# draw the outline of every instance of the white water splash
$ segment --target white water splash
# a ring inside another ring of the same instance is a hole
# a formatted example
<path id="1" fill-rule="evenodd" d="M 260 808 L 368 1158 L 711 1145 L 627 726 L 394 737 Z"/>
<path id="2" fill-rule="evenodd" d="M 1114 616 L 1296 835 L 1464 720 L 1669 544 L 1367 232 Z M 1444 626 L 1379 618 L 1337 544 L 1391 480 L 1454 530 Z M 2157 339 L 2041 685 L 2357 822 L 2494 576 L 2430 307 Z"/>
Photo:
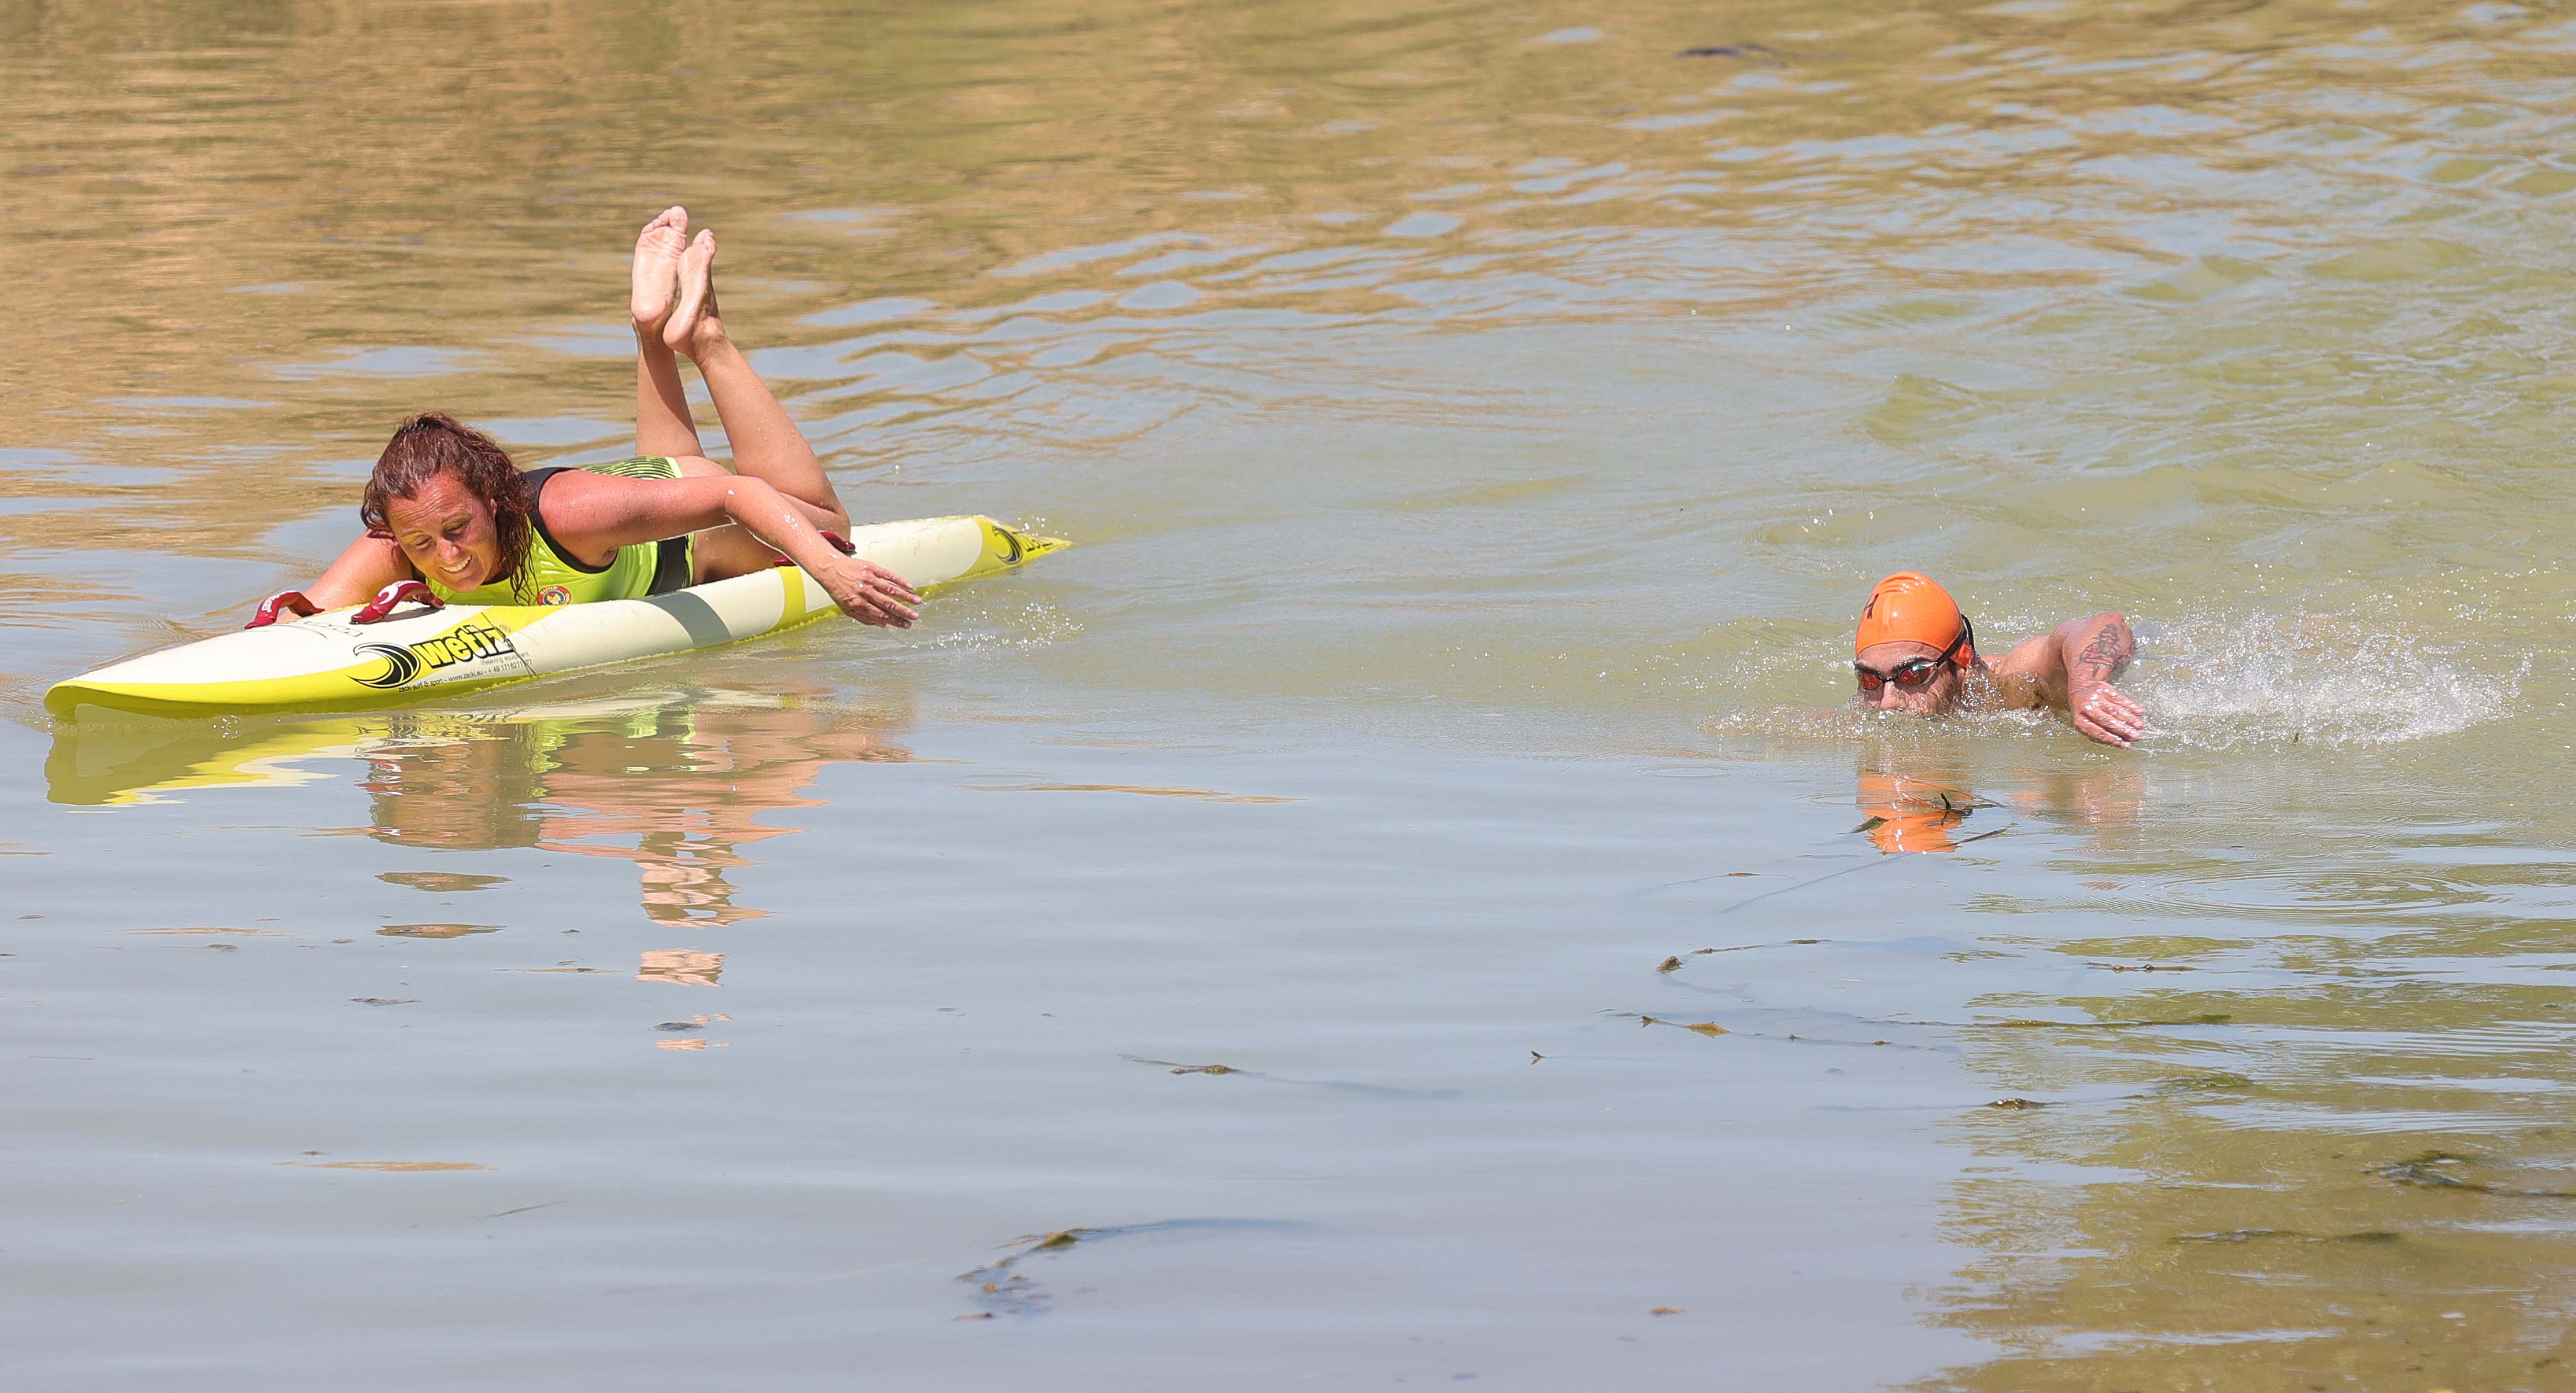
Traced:
<path id="1" fill-rule="evenodd" d="M 1050 603 L 1032 602 L 1015 606 L 990 604 L 963 616 L 949 610 L 940 617 L 955 627 L 945 628 L 929 640 L 930 647 L 971 651 L 992 651 L 1040 648 L 1069 639 L 1084 632 L 1084 626 Z"/>
<path id="2" fill-rule="evenodd" d="M 2120 685 L 2146 706 L 2150 729 L 2146 744 L 2217 750 L 2309 742 L 2335 747 L 2386 745 L 2453 733 L 2510 715 L 2522 673 L 2500 676 L 2476 673 L 2414 636 L 2345 619 L 2258 614 L 2190 619 L 2149 629 L 2136 664 Z"/>

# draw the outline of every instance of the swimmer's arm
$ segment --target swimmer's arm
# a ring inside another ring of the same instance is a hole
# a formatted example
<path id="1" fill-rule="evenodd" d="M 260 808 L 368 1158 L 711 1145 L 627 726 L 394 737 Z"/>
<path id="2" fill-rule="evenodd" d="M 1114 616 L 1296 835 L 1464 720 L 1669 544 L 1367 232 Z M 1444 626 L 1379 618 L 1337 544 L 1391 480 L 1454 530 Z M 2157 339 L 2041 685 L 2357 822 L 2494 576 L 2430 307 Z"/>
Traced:
<path id="1" fill-rule="evenodd" d="M 364 535 L 350 544 L 315 583 L 305 589 L 305 596 L 323 610 L 364 604 L 384 587 L 402 580 L 417 579 L 417 573 L 398 545 L 389 539 Z"/>
<path id="2" fill-rule="evenodd" d="M 2007 706 L 2022 708 L 2049 707 L 2068 711 L 2077 729 L 2098 742 L 2126 749 L 2144 732 L 2143 710 L 2113 685 L 2134 653 L 2135 638 L 2124 617 L 2113 611 L 2067 621 L 2048 634 L 2022 642 L 1995 665 L 1994 674 Z"/>
<path id="3" fill-rule="evenodd" d="M 807 518 L 803 508 L 762 479 L 730 474 L 692 475 L 673 480 L 639 480 L 585 473 L 557 475 L 541 499 L 547 525 L 559 541 L 594 563 L 622 547 L 735 524 L 821 582 L 846 614 L 864 623 L 905 627 L 915 618 L 919 596 L 899 576 L 872 563 L 842 556 Z"/>

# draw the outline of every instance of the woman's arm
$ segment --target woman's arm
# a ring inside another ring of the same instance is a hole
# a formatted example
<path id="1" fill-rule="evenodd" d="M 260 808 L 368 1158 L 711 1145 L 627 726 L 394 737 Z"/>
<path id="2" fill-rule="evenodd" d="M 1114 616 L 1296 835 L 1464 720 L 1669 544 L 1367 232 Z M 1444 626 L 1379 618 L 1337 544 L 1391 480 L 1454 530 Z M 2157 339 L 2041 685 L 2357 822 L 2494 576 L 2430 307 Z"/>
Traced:
<path id="1" fill-rule="evenodd" d="M 793 500 L 762 480 L 729 474 L 690 475 L 670 480 L 642 480 L 578 472 L 555 475 L 540 499 L 546 525 L 560 544 L 589 558 L 605 558 L 621 546 L 660 540 L 717 527 L 737 524 L 763 544 L 788 557 L 825 587 L 846 614 L 865 624 L 909 627 L 920 597 L 897 575 L 873 564 L 838 554 Z"/>
<path id="2" fill-rule="evenodd" d="M 2112 684 L 2134 653 L 2135 637 L 2122 614 L 2105 612 L 2068 621 L 2046 635 L 2018 644 L 1994 669 L 2008 705 L 2024 707 L 2047 706 L 2067 710 L 2076 729 L 2099 742 L 2127 749 L 2144 733 L 2143 709 Z"/>
<path id="3" fill-rule="evenodd" d="M 316 605 L 325 610 L 364 603 L 389 584 L 418 577 L 414 568 L 396 543 L 386 538 L 363 536 L 351 543 L 304 595 Z"/>

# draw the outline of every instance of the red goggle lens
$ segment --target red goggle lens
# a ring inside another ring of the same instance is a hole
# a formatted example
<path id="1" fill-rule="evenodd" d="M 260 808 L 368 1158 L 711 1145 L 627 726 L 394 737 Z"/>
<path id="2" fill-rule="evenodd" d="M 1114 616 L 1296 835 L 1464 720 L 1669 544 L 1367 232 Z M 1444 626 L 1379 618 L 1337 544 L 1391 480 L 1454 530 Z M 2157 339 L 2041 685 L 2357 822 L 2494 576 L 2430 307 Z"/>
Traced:
<path id="1" fill-rule="evenodd" d="M 1875 692 L 1891 682 L 1901 690 L 1915 690 L 1927 685 L 1940 668 L 1940 661 L 1932 659 L 1915 659 L 1885 673 L 1855 664 L 1855 670 L 1861 692 Z"/>

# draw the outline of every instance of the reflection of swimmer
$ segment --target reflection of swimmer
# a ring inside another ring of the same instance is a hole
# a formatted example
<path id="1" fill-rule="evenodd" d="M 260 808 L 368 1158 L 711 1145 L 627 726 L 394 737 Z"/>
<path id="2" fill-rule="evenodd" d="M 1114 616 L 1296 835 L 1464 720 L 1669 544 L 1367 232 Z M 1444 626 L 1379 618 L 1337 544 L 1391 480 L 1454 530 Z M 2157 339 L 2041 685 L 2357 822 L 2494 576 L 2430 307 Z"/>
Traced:
<path id="1" fill-rule="evenodd" d="M 2033 789 L 2014 798 L 2016 804 L 2032 814 L 2047 817 L 2091 835 L 2094 850 L 2106 851 L 2136 831 L 2146 794 L 2146 770 L 2136 761 L 2119 761 L 2060 767 L 2048 772 Z"/>
<path id="2" fill-rule="evenodd" d="M 1949 852 L 1958 844 L 1951 833 L 1978 808 L 1994 806 L 1961 788 L 1893 772 L 1863 771 L 1859 777 L 1855 803 L 1866 816 L 1861 829 L 1881 852 Z"/>
<path id="3" fill-rule="evenodd" d="M 2127 749 L 2144 733 L 2143 711 L 2112 684 L 2134 652 L 2134 638 L 2123 616 L 2111 611 L 2069 621 L 2050 632 L 2018 643 L 2000 660 L 1990 664 L 1977 653 L 1973 627 L 1944 588 L 1920 574 L 1900 572 L 1880 581 L 1863 608 L 1854 644 L 1859 705 L 1865 709 L 1930 714 L 1984 707 L 2065 709 L 2078 730 L 2100 743 Z"/>
<path id="4" fill-rule="evenodd" d="M 253 627 L 277 621 L 283 608 L 303 614 L 369 600 L 385 609 L 422 584 L 442 600 L 490 604 L 555 604 L 640 597 L 766 569 L 783 555 L 811 575 L 849 616 L 868 624 L 909 626 L 918 597 L 898 575 L 843 553 L 849 513 L 804 436 L 726 333 L 712 287 L 713 232 L 688 240 L 686 210 L 674 206 L 646 225 L 635 248 L 631 309 L 638 347 L 637 457 L 615 465 L 521 472 L 491 438 L 438 411 L 415 415 L 396 430 L 375 466 L 360 511 L 366 530 L 305 593 L 285 592 L 264 603 Z M 731 468 L 705 458 L 681 385 L 679 353 L 697 364 L 735 456 Z"/>
<path id="5" fill-rule="evenodd" d="M 2018 824 L 1981 820 L 1974 828 L 1961 827 L 1973 818 L 1993 819 L 2007 806 L 2020 815 L 2092 835 L 2095 850 L 2106 850 L 2115 835 L 2135 830 L 2145 790 L 2145 768 L 2133 761 L 2051 765 L 2032 778 L 1985 769 L 1983 778 L 2008 777 L 2023 785 L 2008 793 L 2004 805 L 1973 793 L 1967 788 L 1968 770 L 1945 761 L 1924 762 L 1918 754 L 1905 754 L 1898 767 L 1865 762 L 1856 772 L 1855 804 L 1865 817 L 1859 828 L 1881 852 L 1945 852 Z"/>
<path id="6" fill-rule="evenodd" d="M 805 707 L 680 706 L 641 709 L 614 717 L 498 722 L 448 740 L 392 740 L 368 751 L 376 837 L 392 843 L 446 849 L 526 847 L 631 861 L 639 868 L 643 912 L 659 924 L 726 924 L 764 916 L 765 911 L 736 904 L 727 872 L 753 863 L 742 848 L 795 830 L 757 820 L 773 808 L 817 806 L 804 792 L 827 765 L 855 761 L 904 761 L 910 751 L 885 739 L 885 720 Z"/>
<path id="7" fill-rule="evenodd" d="M 647 950 L 640 954 L 637 980 L 662 982 L 683 985 L 717 986 L 723 969 L 725 954 L 687 950 Z"/>

